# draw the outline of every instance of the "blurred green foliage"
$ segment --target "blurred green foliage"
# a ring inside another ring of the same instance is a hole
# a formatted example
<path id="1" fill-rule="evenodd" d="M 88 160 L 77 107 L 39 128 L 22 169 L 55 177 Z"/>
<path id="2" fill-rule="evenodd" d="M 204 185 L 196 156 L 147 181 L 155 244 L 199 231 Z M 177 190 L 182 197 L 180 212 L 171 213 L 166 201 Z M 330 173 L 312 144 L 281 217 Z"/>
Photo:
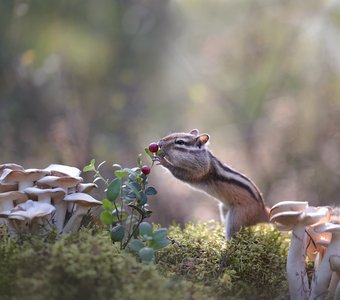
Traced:
<path id="1" fill-rule="evenodd" d="M 20 0 L 14 1 L 4 0 L 0 5 L 0 161 L 21 163 L 26 167 L 44 167 L 53 161 L 82 167 L 93 157 L 101 161 L 119 162 L 125 165 L 134 164 L 134 158 L 149 142 L 154 141 L 172 131 L 189 130 L 196 127 L 211 134 L 211 147 L 218 157 L 250 176 L 260 186 L 268 205 L 284 200 L 308 200 L 312 205 L 337 203 L 340 190 L 340 75 L 340 25 L 340 6 L 337 1 L 295 1 L 243 0 L 217 1 L 112 0 L 95 1 L 84 0 L 62 1 Z M 179 221 L 195 218 L 209 218 L 202 212 L 211 209 L 211 205 L 205 205 L 197 194 L 188 195 L 178 183 L 165 183 L 160 171 L 160 204 L 156 204 L 153 209 L 168 212 L 155 221 L 165 224 L 175 218 Z"/>

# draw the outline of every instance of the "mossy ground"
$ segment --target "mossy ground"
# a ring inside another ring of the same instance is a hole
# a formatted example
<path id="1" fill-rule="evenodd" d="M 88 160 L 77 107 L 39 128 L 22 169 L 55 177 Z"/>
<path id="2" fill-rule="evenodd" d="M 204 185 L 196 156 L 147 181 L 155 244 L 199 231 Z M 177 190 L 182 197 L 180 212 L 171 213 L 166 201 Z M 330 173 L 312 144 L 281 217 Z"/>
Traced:
<path id="1" fill-rule="evenodd" d="M 222 227 L 214 222 L 204 224 L 189 224 L 183 229 L 175 225 L 169 228 L 170 245 L 158 252 L 156 265 L 147 265 L 140 263 L 130 253 L 122 252 L 112 244 L 106 232 L 100 229 L 82 229 L 78 233 L 67 236 L 57 241 L 26 238 L 20 241 L 9 238 L 4 228 L 0 228 L 0 291 L 1 299 L 32 299 L 36 300 L 49 299 L 140 299 L 204 300 L 209 299 L 277 299 L 284 298 L 287 294 L 287 286 L 285 278 L 285 259 L 288 245 L 287 239 L 269 225 L 263 225 L 243 230 L 236 238 L 228 242 L 224 240 Z"/>

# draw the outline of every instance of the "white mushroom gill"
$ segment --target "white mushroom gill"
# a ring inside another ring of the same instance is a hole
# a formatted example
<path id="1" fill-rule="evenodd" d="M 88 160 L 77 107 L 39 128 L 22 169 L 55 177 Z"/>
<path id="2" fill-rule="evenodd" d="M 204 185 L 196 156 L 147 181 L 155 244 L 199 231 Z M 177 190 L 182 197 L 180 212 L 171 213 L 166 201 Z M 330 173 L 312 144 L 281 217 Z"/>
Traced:
<path id="1" fill-rule="evenodd" d="M 74 232 L 78 230 L 81 224 L 81 222 L 83 218 L 93 206 L 97 206 L 102 204 L 103 203 L 95 199 L 91 196 L 87 194 L 83 193 L 73 193 L 75 194 L 70 194 L 66 196 L 65 195 L 64 201 L 76 203 L 76 209 L 74 213 L 70 219 L 65 226 L 63 232 L 64 233 Z"/>

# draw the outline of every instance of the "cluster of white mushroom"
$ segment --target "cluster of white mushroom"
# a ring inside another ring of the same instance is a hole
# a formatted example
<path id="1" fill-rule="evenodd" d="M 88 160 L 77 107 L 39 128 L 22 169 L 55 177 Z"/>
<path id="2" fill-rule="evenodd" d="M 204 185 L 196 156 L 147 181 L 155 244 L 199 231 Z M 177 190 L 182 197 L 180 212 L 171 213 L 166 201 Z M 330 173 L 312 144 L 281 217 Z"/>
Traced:
<path id="1" fill-rule="evenodd" d="M 333 208 L 327 207 L 315 207 L 309 206 L 307 202 L 284 201 L 273 206 L 270 212 L 270 220 L 276 225 L 279 230 L 286 231 L 292 230 L 291 241 L 287 261 L 287 273 L 290 296 L 291 300 L 300 299 L 322 299 L 326 298 L 335 299 L 340 299 L 340 224 L 335 220 Z M 310 285 L 307 277 L 306 266 L 306 257 L 314 262 L 314 273 Z"/>
<path id="2" fill-rule="evenodd" d="M 9 163 L 0 165 L 0 224 L 7 224 L 10 234 L 15 235 L 25 233 L 48 233 L 54 226 L 57 230 L 58 234 L 73 232 L 79 229 L 82 220 L 92 207 L 103 204 L 88 194 L 92 190 L 98 187 L 93 183 L 83 183 L 83 179 L 80 175 L 81 171 L 77 168 L 57 164 L 53 164 L 44 169 L 25 169 L 21 166 L 13 163 Z"/>

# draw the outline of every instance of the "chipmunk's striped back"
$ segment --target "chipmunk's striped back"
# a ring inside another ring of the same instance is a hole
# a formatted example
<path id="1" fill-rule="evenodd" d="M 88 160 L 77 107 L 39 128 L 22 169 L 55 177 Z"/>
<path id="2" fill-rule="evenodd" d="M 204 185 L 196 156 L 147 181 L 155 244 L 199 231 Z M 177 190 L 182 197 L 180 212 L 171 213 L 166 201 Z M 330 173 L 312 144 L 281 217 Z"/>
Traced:
<path id="1" fill-rule="evenodd" d="M 167 136 L 159 141 L 159 146 L 166 156 L 157 158 L 161 165 L 169 169 L 172 174 L 179 179 L 190 184 L 194 187 L 204 191 L 222 202 L 228 209 L 226 216 L 226 235 L 228 239 L 233 235 L 243 226 L 248 226 L 261 222 L 268 221 L 268 215 L 263 200 L 262 194 L 255 184 L 246 176 L 219 161 L 207 148 L 207 143 L 210 135 L 204 134 L 199 135 L 198 130 L 194 129 L 189 133 L 174 133 Z"/>

